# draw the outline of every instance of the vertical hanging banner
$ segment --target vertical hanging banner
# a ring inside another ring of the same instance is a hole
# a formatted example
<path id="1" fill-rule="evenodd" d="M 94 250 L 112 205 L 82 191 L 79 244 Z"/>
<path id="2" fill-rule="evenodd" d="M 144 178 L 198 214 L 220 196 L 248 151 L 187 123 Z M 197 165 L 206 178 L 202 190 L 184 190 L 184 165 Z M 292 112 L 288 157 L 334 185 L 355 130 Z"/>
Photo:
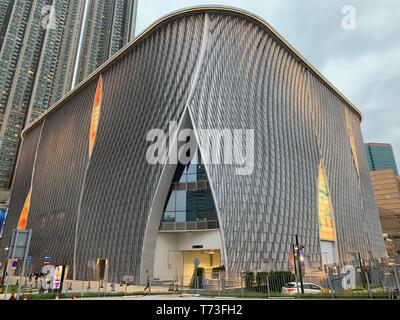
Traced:
<path id="1" fill-rule="evenodd" d="M 28 214 L 29 214 L 31 198 L 31 189 L 30 189 L 26 198 L 18 223 L 17 228 L 20 230 L 24 230 L 26 229 Z"/>
<path id="2" fill-rule="evenodd" d="M 349 113 L 347 109 L 345 109 L 345 120 L 348 134 L 350 142 L 353 159 L 356 169 L 358 175 L 359 175 L 359 171 L 358 158 L 357 154 L 355 141 L 351 124 Z"/>
<path id="3" fill-rule="evenodd" d="M 322 160 L 319 167 L 318 188 L 318 208 L 320 231 L 320 239 L 328 241 L 336 241 L 336 236 L 334 227 L 333 216 L 333 211 L 329 189 L 324 167 Z"/>
<path id="4" fill-rule="evenodd" d="M 90 128 L 89 145 L 89 158 L 90 158 L 92 154 L 95 141 L 98 127 L 101 110 L 102 96 L 102 77 L 101 74 L 97 85 L 94 102 L 92 109 Z"/>
<path id="5" fill-rule="evenodd" d="M 4 228 L 6 218 L 7 214 L 7 211 L 2 209 L 0 209 L 0 238 L 1 240 Z"/>

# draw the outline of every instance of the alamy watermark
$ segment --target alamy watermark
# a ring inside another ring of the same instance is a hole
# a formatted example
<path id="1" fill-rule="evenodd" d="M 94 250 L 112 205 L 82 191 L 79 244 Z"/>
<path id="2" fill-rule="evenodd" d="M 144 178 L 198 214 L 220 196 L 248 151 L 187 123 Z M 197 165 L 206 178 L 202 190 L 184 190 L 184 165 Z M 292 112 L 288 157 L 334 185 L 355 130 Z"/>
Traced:
<path id="1" fill-rule="evenodd" d="M 341 22 L 342 28 L 346 30 L 354 30 L 357 28 L 356 11 L 355 7 L 352 5 L 346 5 L 342 7 L 342 14 L 344 15 Z"/>
<path id="2" fill-rule="evenodd" d="M 254 168 L 254 129 L 199 129 L 195 134 L 193 129 L 184 129 L 178 130 L 178 124 L 172 120 L 169 124 L 168 134 L 160 129 L 151 129 L 146 136 L 146 141 L 153 143 L 147 148 L 146 157 L 149 164 L 181 164 L 197 163 L 198 159 L 198 151 L 199 147 L 197 142 L 196 135 L 200 141 L 201 149 L 201 162 L 204 164 L 216 165 L 221 164 L 235 166 L 235 175 L 252 175 Z"/>

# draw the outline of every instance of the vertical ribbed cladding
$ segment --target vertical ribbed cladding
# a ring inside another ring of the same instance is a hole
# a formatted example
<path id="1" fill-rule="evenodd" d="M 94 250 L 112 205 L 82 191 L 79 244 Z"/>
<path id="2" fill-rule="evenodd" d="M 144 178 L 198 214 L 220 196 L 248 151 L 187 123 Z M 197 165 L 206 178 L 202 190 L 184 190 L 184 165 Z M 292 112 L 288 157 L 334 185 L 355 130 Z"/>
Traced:
<path id="1" fill-rule="evenodd" d="M 381 224 L 373 190 L 367 157 L 366 158 L 365 147 L 362 135 L 359 119 L 351 112 L 349 112 L 358 156 L 360 175 L 360 190 L 362 198 L 363 208 L 363 213 L 365 220 L 365 230 L 368 239 L 367 246 L 367 250 L 371 252 L 374 257 L 382 257 L 386 256 L 386 250 L 382 233 Z M 366 257 L 370 257 L 369 252 Z"/>
<path id="2" fill-rule="evenodd" d="M 225 15 L 211 15 L 210 39 L 204 66 L 195 96 L 190 106 L 195 128 L 227 129 L 253 129 L 255 134 L 255 165 L 253 174 L 248 176 L 236 176 L 234 166 L 225 164 L 207 166 L 216 204 L 219 211 L 227 249 L 230 271 L 235 272 L 247 269 L 260 269 L 263 259 L 273 268 L 286 269 L 290 247 L 296 233 L 302 238 L 311 262 L 320 262 L 320 254 L 317 216 L 315 207 L 316 181 L 315 177 L 319 159 L 314 133 L 309 114 L 306 110 L 307 96 L 307 81 L 305 69 L 263 29 L 253 23 L 243 19 Z M 200 136 L 200 148 L 204 148 L 204 137 Z"/>
<path id="3" fill-rule="evenodd" d="M 81 220 L 79 228 L 77 260 L 77 277 L 87 279 L 92 276 L 87 267 L 88 258 L 108 258 L 110 272 L 108 276 L 110 280 L 119 280 L 125 275 L 134 275 L 139 278 L 143 239 L 150 207 L 163 165 L 149 165 L 146 159 L 146 150 L 150 143 L 146 143 L 146 135 L 149 130 L 158 128 L 167 133 L 169 121 L 179 121 L 186 102 L 201 42 L 204 14 L 199 14 L 178 19 L 163 26 L 134 48 L 103 74 L 103 95 L 102 112 L 97 134 L 96 141 L 88 171 L 82 202 Z"/>
<path id="4" fill-rule="evenodd" d="M 229 271 L 236 272 L 246 269 L 261 269 L 264 261 L 273 269 L 286 269 L 290 247 L 297 232 L 313 267 L 321 261 L 317 207 L 317 181 L 319 161 L 323 158 L 330 188 L 337 233 L 337 241 L 341 260 L 348 260 L 356 250 L 366 257 L 370 245 L 374 254 L 384 256 L 384 249 L 363 149 L 358 116 L 349 111 L 360 162 L 360 178 L 355 168 L 344 117 L 345 103 L 311 72 L 264 27 L 236 14 L 209 12 L 210 28 L 204 60 L 189 108 L 195 129 L 253 129 L 255 134 L 254 173 L 248 176 L 237 176 L 233 165 L 207 165 L 207 172 L 220 219 Z M 169 120 L 179 121 L 188 98 L 200 53 L 205 13 L 196 13 L 170 20 L 152 32 L 103 70 L 103 96 L 102 111 L 91 161 L 87 168 L 90 119 L 97 77 L 64 101 L 63 105 L 46 115 L 40 145 L 36 148 L 41 128 L 40 123 L 26 132 L 18 167 L 4 239 L 8 241 L 12 230 L 16 225 L 31 182 L 32 168 L 36 150 L 37 155 L 28 228 L 34 228 L 31 253 L 34 258 L 34 268 L 39 269 L 44 254 L 50 254 L 52 262 L 72 265 L 76 217 L 80 192 L 83 188 L 78 244 L 78 278 L 92 278 L 86 262 L 93 258 L 109 259 L 109 280 L 120 280 L 123 275 L 139 275 L 144 235 L 150 209 L 163 166 L 150 166 L 146 160 L 146 134 L 151 129 L 158 128 L 167 132 Z M 83 189 L 85 171 L 87 178 Z"/>
<path id="5" fill-rule="evenodd" d="M 51 262 L 55 264 L 66 264 L 72 266 L 72 259 L 74 240 L 74 234 L 80 188 L 82 184 L 87 156 L 90 116 L 96 85 L 94 80 L 83 90 L 68 100 L 63 107 L 55 111 L 46 118 L 37 152 L 30 211 L 28 221 L 28 228 L 34 229 L 30 252 L 33 258 L 33 267 L 40 271 L 45 253 L 51 257 Z M 29 130 L 27 136 L 32 135 Z"/>
<path id="6" fill-rule="evenodd" d="M 23 140 L 18 160 L 15 178 L 13 185 L 13 191 L 11 195 L 8 214 L 7 215 L 6 223 L 2 239 L 1 238 L 0 255 L 0 261 L 4 261 L 5 257 L 5 248 L 8 246 L 11 239 L 12 230 L 16 228 L 23 206 L 31 185 L 32 175 L 36 150 L 38 143 L 43 122 L 30 131 L 31 132 Z M 32 221 L 35 218 L 29 215 L 28 218 L 28 228 L 30 228 Z"/>
<path id="7" fill-rule="evenodd" d="M 334 217 L 336 225 L 338 250 L 341 261 L 350 262 L 359 251 L 363 257 L 368 257 L 368 242 L 367 237 L 370 232 L 377 233 L 371 229 L 376 227 L 376 223 L 373 227 L 369 226 L 368 217 L 375 215 L 370 206 L 365 208 L 365 199 L 361 194 L 360 181 L 353 158 L 348 132 L 346 126 L 344 113 L 347 106 L 318 80 L 310 74 L 310 95 L 319 147 L 326 170 L 329 187 L 331 192 Z M 349 112 L 354 132 L 360 132 L 359 120 L 353 112 Z M 357 141 L 358 158 L 362 157 L 362 140 L 359 135 Z M 365 176 L 366 164 L 363 160 L 360 164 L 362 168 L 362 177 Z M 377 252 L 383 253 L 382 246 Z M 362 178 L 361 185 L 366 181 Z M 366 184 L 362 188 L 368 188 Z M 385 254 L 377 254 L 382 257 Z M 374 243 L 377 247 L 381 245 Z"/>

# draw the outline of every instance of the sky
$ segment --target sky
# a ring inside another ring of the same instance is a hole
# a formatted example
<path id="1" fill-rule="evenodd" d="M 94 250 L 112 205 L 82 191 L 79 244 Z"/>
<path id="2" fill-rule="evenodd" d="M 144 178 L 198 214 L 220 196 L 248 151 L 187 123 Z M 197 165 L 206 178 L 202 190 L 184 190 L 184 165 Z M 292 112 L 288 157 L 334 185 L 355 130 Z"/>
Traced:
<path id="1" fill-rule="evenodd" d="M 199 5 L 227 5 L 241 8 L 256 14 L 265 20 L 290 43 L 364 114 L 362 129 L 365 142 L 383 142 L 392 144 L 398 165 L 400 165 L 400 48 L 400 0 L 246 0 L 214 1 L 192 0 L 138 0 L 137 34 L 142 31 L 160 17 L 178 9 Z M 344 28 L 342 22 L 347 22 Z"/>

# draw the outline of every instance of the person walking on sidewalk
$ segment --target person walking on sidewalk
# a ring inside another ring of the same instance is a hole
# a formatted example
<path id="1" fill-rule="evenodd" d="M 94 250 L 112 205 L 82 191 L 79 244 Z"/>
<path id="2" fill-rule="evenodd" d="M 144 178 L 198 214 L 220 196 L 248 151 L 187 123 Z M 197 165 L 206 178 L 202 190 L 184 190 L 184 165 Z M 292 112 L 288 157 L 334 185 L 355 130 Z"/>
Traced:
<path id="1" fill-rule="evenodd" d="M 149 274 L 147 277 L 147 284 L 145 288 L 144 289 L 144 294 L 146 294 L 146 290 L 148 290 L 149 293 L 151 293 L 150 278 Z"/>

